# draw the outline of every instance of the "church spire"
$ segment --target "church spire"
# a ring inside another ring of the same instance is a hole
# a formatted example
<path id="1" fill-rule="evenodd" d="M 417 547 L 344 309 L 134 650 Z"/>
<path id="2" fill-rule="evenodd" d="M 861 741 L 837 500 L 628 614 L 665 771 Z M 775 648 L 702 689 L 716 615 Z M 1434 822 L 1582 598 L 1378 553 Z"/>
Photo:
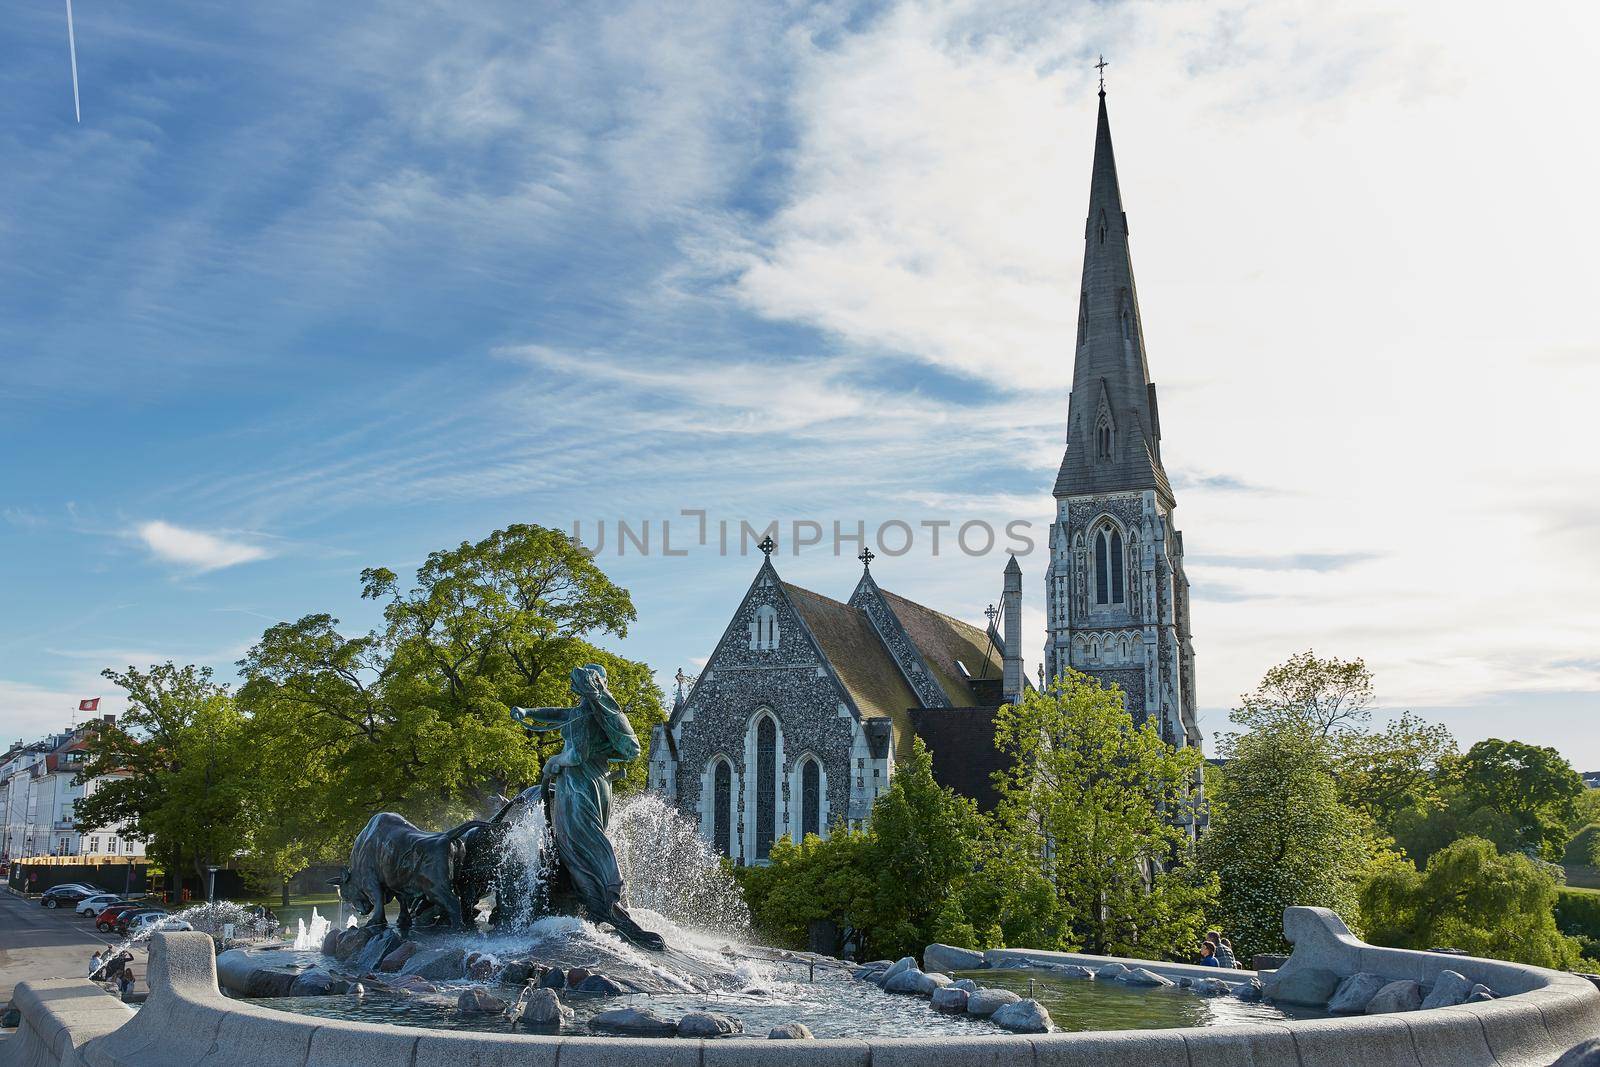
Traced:
<path id="1" fill-rule="evenodd" d="M 1154 386 L 1150 383 L 1128 239 L 1128 218 L 1123 206 L 1102 80 L 1089 197 L 1073 384 L 1069 407 L 1068 446 L 1056 484 L 1055 496 L 1155 488 L 1169 503 L 1172 495 L 1160 458 L 1159 431 Z"/>

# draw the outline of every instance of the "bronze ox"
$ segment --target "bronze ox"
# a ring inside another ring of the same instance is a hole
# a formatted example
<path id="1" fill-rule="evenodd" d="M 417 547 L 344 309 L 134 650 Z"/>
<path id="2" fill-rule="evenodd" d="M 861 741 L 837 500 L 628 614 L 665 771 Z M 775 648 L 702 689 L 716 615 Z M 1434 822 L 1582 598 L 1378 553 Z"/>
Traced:
<path id="1" fill-rule="evenodd" d="M 347 867 L 332 883 L 338 886 L 342 900 L 358 913 L 371 913 L 367 927 L 386 927 L 385 906 L 392 900 L 400 901 L 399 926 L 402 931 L 409 929 L 415 912 L 434 909 L 448 927 L 470 927 L 475 919 L 467 910 L 476 906 L 477 900 L 466 901 L 456 890 L 471 836 L 491 824 L 474 820 L 440 833 L 424 832 L 396 813 L 375 814 L 355 840 Z"/>

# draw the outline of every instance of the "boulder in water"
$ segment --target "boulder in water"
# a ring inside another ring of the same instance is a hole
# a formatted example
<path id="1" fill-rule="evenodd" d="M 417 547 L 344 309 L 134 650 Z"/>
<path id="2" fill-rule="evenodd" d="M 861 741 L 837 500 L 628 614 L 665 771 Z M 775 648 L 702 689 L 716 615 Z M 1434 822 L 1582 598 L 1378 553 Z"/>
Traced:
<path id="1" fill-rule="evenodd" d="M 1070 978 L 1094 979 L 1097 973 L 1092 969 L 1081 965 L 1071 964 L 1065 965 L 1052 965 L 1050 969 L 1057 977 Z"/>
<path id="2" fill-rule="evenodd" d="M 520 1000 L 512 1018 L 513 1025 L 520 1025 L 527 1028 L 541 1030 L 558 1030 L 572 1021 L 574 1014 L 572 1009 L 563 1004 L 554 989 L 536 987 Z"/>
<path id="3" fill-rule="evenodd" d="M 1391 982 L 1382 987 L 1371 999 L 1365 1009 L 1365 1014 L 1380 1014 L 1406 1012 L 1418 1010 L 1422 1003 L 1421 987 L 1417 981 L 1407 979 Z"/>
<path id="4" fill-rule="evenodd" d="M 291 996 L 324 996 L 345 994 L 350 991 L 352 985 L 348 981 L 337 978 L 322 969 L 313 968 L 294 977 L 288 993 Z"/>
<path id="5" fill-rule="evenodd" d="M 506 1008 L 505 1003 L 481 986 L 474 986 L 460 992 L 457 1001 L 457 1010 L 464 1014 L 502 1014 Z"/>
<path id="6" fill-rule="evenodd" d="M 433 980 L 452 980 L 462 978 L 465 973 L 465 952 L 460 946 L 420 951 L 412 956 L 401 969 L 401 974 Z"/>
<path id="7" fill-rule="evenodd" d="M 1480 983 L 1474 985 L 1468 995 L 1466 1003 L 1477 1003 L 1497 999 L 1497 995 L 1486 985 Z"/>
<path id="8" fill-rule="evenodd" d="M 992 1013 L 990 1017 L 992 1022 L 1001 1027 L 1018 1033 L 1043 1033 L 1049 1031 L 1051 1023 L 1050 1015 L 1043 1005 L 1032 999 L 1020 999 L 1014 1002 L 1002 1006 Z"/>
<path id="9" fill-rule="evenodd" d="M 1327 1004 L 1327 1010 L 1331 1013 L 1341 1013 L 1354 1014 L 1363 1013 L 1374 995 L 1387 984 L 1387 980 L 1377 974 L 1369 972 L 1359 972 L 1342 980 Z"/>
<path id="10" fill-rule="evenodd" d="M 1146 968 L 1138 967 L 1129 970 L 1118 979 L 1126 985 L 1146 987 L 1169 987 L 1175 985 L 1172 981 Z"/>
<path id="11" fill-rule="evenodd" d="M 571 967 L 566 974 L 566 983 L 568 987 L 576 987 L 585 979 L 589 976 L 590 972 L 587 968 L 581 967 Z"/>
<path id="12" fill-rule="evenodd" d="M 350 960 L 351 969 L 359 973 L 365 973 L 378 970 L 383 960 L 392 952 L 396 951 L 403 943 L 398 933 L 391 929 L 381 929 L 372 936 Z"/>
<path id="13" fill-rule="evenodd" d="M 552 967 L 538 977 L 537 983 L 538 987 L 558 990 L 566 987 L 567 981 L 567 972 L 558 967 Z"/>
<path id="14" fill-rule="evenodd" d="M 1095 978 L 1102 980 L 1112 980 L 1119 979 L 1128 972 L 1129 968 L 1121 964 L 1113 963 L 1100 967 L 1095 973 Z"/>
<path id="15" fill-rule="evenodd" d="M 1016 1003 L 1022 999 L 1019 995 L 1008 990 L 996 988 L 982 988 L 976 992 L 969 994 L 965 1010 L 970 1014 L 981 1017 L 990 1016 L 998 1009 L 1008 1004 Z"/>
<path id="16" fill-rule="evenodd" d="M 627 992 L 623 987 L 611 979 L 601 974 L 590 974 L 574 988 L 580 992 L 610 995 L 617 995 Z"/>
<path id="17" fill-rule="evenodd" d="M 802 1040 L 813 1039 L 814 1035 L 805 1024 L 798 1022 L 792 1022 L 773 1027 L 768 1034 L 768 1039 Z"/>
<path id="18" fill-rule="evenodd" d="M 1325 968 L 1307 967 L 1285 973 L 1280 971 L 1269 977 L 1264 984 L 1265 996 L 1276 1001 L 1289 1004 L 1320 1007 L 1326 1004 L 1334 993 L 1341 977 L 1333 971 Z"/>
<path id="19" fill-rule="evenodd" d="M 415 941 L 403 941 L 384 956 L 376 969 L 381 972 L 397 973 L 409 959 L 417 953 L 419 946 Z"/>
<path id="20" fill-rule="evenodd" d="M 492 955 L 473 952 L 465 959 L 465 972 L 467 977 L 477 980 L 486 980 L 492 976 L 498 962 Z"/>
<path id="21" fill-rule="evenodd" d="M 969 991 L 952 985 L 935 990 L 932 994 L 931 1005 L 934 1011 L 950 1014 L 961 1014 L 966 1011 L 969 998 Z"/>
<path id="22" fill-rule="evenodd" d="M 960 989 L 969 993 L 974 992 L 979 988 L 976 982 L 970 979 L 960 979 L 951 983 L 948 988 Z"/>
<path id="23" fill-rule="evenodd" d="M 925 946 L 923 957 L 923 967 L 931 972 L 939 972 L 976 969 L 984 967 L 985 959 L 981 952 L 940 943 Z"/>
<path id="24" fill-rule="evenodd" d="M 678 1036 L 688 1038 L 716 1038 L 744 1033 L 744 1028 L 741 1022 L 727 1015 L 711 1012 L 692 1012 L 683 1016 L 678 1023 Z"/>
<path id="25" fill-rule="evenodd" d="M 1474 983 L 1458 972 L 1446 969 L 1440 972 L 1436 978 L 1432 988 L 1422 1002 L 1422 1009 L 1451 1006 L 1464 1003 L 1472 991 Z"/>
<path id="26" fill-rule="evenodd" d="M 878 984 L 884 987 L 898 975 L 910 969 L 918 969 L 916 961 L 912 956 L 903 957 L 892 964 L 875 979 Z"/>
<path id="27" fill-rule="evenodd" d="M 331 928 L 324 935 L 320 948 L 321 953 L 326 956 L 334 956 L 340 935 L 342 931 Z"/>
<path id="28" fill-rule="evenodd" d="M 622 1007 L 598 1013 L 590 1019 L 590 1025 L 596 1028 L 630 1034 L 646 1036 L 671 1036 L 677 1032 L 678 1024 L 673 1020 L 665 1018 L 649 1008 Z"/>

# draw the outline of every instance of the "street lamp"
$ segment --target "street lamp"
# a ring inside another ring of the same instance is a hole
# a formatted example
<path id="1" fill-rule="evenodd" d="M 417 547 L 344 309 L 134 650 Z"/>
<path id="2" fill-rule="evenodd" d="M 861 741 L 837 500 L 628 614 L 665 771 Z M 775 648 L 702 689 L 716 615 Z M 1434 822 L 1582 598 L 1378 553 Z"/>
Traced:
<path id="1" fill-rule="evenodd" d="M 207 881 L 207 899 L 208 903 L 214 902 L 215 898 L 214 894 L 215 876 L 216 872 L 222 868 L 216 866 L 207 866 L 207 872 L 208 876 Z"/>

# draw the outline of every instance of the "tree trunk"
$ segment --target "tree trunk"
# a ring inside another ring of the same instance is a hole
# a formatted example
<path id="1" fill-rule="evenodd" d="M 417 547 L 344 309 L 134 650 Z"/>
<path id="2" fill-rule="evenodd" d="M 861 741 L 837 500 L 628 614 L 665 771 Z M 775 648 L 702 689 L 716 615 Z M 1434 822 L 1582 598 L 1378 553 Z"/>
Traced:
<path id="1" fill-rule="evenodd" d="M 290 906 L 290 877 L 286 876 L 282 879 L 281 898 L 281 909 L 288 909 Z"/>

